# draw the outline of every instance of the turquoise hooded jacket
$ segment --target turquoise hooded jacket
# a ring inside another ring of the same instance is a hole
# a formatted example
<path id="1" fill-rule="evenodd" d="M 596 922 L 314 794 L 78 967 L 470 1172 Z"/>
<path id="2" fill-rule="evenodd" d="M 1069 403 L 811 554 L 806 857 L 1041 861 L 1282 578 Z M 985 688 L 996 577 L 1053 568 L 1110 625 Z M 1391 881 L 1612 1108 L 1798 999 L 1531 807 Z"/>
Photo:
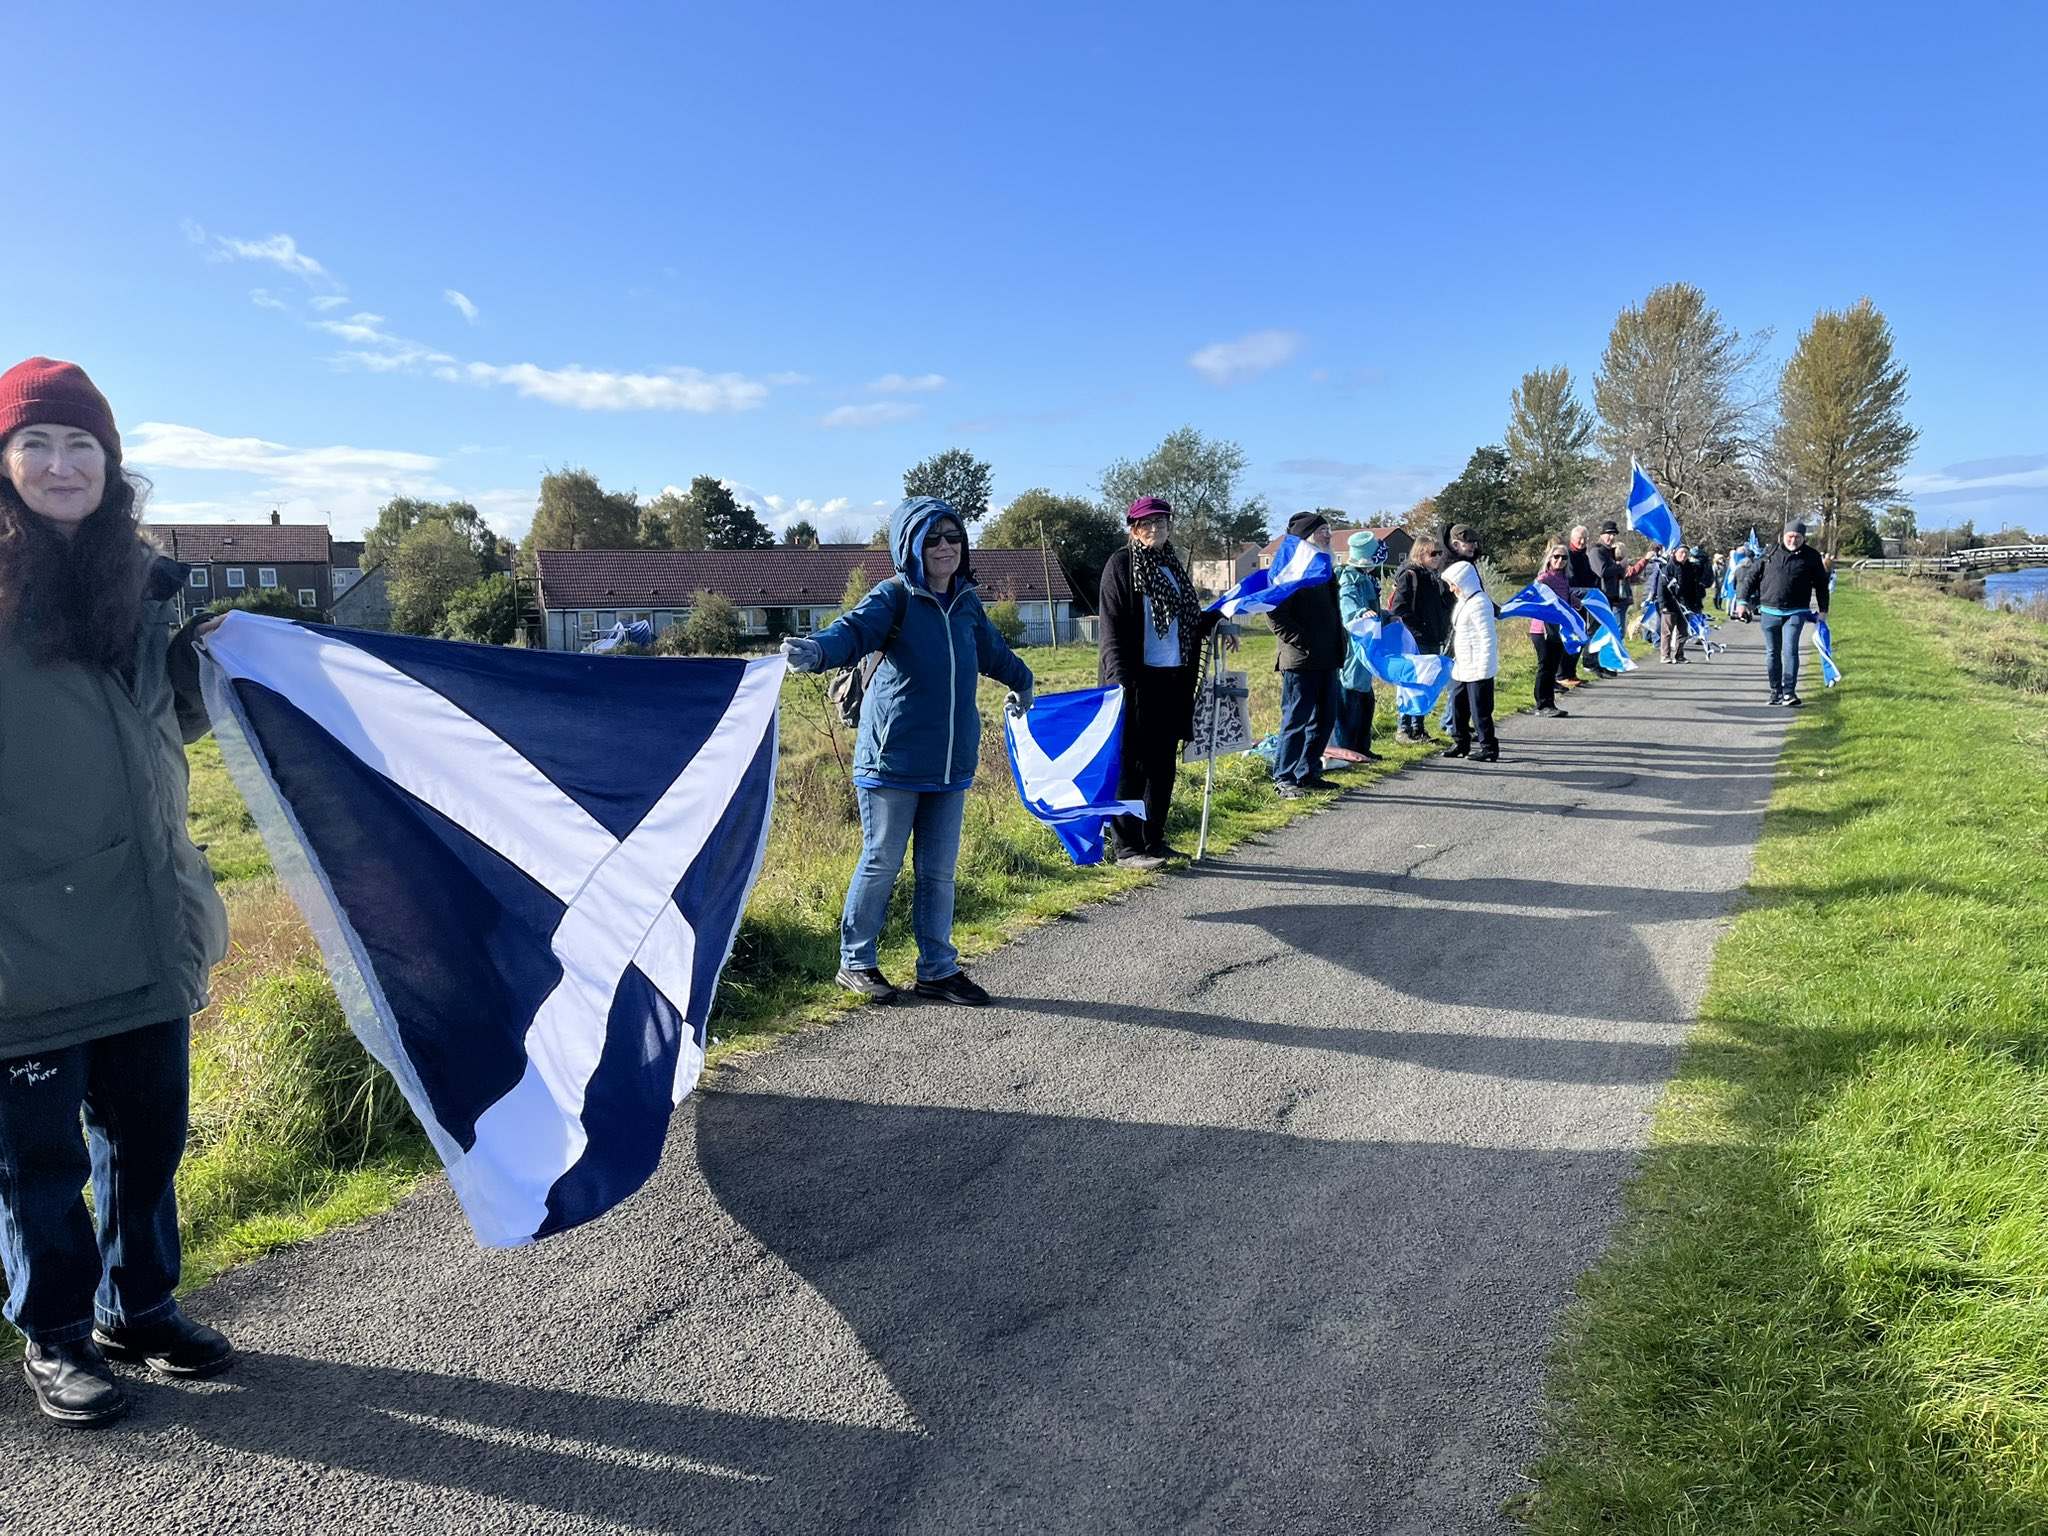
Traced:
<path id="1" fill-rule="evenodd" d="M 827 668 L 848 666 L 888 645 L 863 696 L 853 775 L 856 785 L 933 792 L 963 790 L 972 783 L 979 760 L 980 719 L 976 703 L 977 678 L 983 674 L 1014 690 L 1030 687 L 1033 676 L 987 619 L 965 558 L 948 594 L 939 597 L 926 584 L 922 555 L 923 539 L 934 520 L 946 516 L 965 529 L 967 524 L 946 501 L 928 497 L 905 500 L 891 517 L 891 547 L 897 574 L 876 587 L 851 610 L 815 636 Z"/>

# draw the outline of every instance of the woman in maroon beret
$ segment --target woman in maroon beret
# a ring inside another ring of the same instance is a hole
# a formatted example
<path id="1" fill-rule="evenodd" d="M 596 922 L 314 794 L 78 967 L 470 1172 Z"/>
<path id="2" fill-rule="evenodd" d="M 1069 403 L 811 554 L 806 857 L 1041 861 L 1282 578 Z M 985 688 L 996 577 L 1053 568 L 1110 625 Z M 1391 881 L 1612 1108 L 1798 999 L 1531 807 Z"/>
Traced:
<path id="1" fill-rule="evenodd" d="M 226 950 L 226 920 L 203 856 L 188 838 L 186 744 L 207 730 L 190 630 L 174 636 L 170 623 L 185 569 L 158 555 L 140 534 L 137 484 L 123 471 L 120 440 L 109 404 L 77 365 L 36 357 L 0 374 L 0 1260 L 8 1284 L 4 1314 L 26 1337 L 23 1370 L 45 1415 L 74 1426 L 105 1423 L 127 1406 L 108 1357 L 177 1377 L 210 1375 L 234 1356 L 224 1336 L 184 1317 L 174 1297 L 181 1262 L 174 1182 L 188 1127 L 188 1017 L 205 1006 L 207 975 Z M 95 1193 L 90 1215 L 80 1192 L 89 1177 Z"/>

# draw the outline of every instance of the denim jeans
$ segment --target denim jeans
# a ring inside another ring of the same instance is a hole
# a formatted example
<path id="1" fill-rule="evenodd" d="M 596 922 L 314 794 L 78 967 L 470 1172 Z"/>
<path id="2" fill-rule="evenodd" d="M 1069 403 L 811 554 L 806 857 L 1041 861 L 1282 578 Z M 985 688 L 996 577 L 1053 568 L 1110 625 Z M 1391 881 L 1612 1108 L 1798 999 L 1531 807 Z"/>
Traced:
<path id="1" fill-rule="evenodd" d="M 912 924 L 918 948 L 917 980 L 938 981 L 959 972 L 958 953 L 951 940 L 955 900 L 955 876 L 964 810 L 965 791 L 935 792 L 856 786 L 863 836 L 863 847 L 845 901 L 841 926 L 841 965 L 855 971 L 877 966 L 877 945 L 907 846 L 914 836 Z"/>
<path id="2" fill-rule="evenodd" d="M 39 1344 L 74 1342 L 89 1335 L 94 1322 L 114 1326 L 150 1323 L 169 1313 L 181 1266 L 174 1179 L 185 1146 L 189 1092 L 188 1021 L 179 1019 L 0 1063 L 0 1251 L 9 1285 L 5 1317 Z M 89 1174 L 95 1194 L 90 1217 L 81 1193 Z"/>
<path id="3" fill-rule="evenodd" d="M 1281 674 L 1281 723 L 1273 777 L 1275 782 L 1299 784 L 1321 775 L 1323 755 L 1334 728 L 1340 692 L 1339 674 L 1335 669 L 1286 671 Z"/>
<path id="4" fill-rule="evenodd" d="M 1805 611 L 1787 615 L 1759 614 L 1759 620 L 1766 648 L 1769 683 L 1774 694 L 1796 694 L 1800 657 L 1800 639 L 1808 617 Z"/>

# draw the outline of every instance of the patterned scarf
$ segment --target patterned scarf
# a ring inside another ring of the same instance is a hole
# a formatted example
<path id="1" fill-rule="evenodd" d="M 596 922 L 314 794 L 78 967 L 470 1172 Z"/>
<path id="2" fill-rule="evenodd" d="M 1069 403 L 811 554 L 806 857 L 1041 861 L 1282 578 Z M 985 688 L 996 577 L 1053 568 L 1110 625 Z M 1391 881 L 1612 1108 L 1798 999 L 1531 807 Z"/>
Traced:
<path id="1" fill-rule="evenodd" d="M 1192 581 L 1170 545 L 1155 550 L 1133 539 L 1131 543 L 1134 576 L 1138 586 L 1148 599 L 1153 631 L 1163 639 L 1177 618 L 1179 622 L 1182 664 L 1186 663 L 1194 644 L 1194 631 L 1200 612 Z"/>

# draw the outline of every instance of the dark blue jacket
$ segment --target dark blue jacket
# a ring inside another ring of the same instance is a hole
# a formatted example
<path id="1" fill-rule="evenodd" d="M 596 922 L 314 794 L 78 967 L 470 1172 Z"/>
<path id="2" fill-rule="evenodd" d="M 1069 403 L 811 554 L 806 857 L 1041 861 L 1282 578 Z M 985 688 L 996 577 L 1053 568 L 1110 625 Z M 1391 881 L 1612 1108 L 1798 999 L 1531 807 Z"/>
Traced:
<path id="1" fill-rule="evenodd" d="M 1030 686 L 1033 676 L 989 622 L 965 563 L 943 599 L 926 586 L 922 557 L 923 538 L 932 521 L 943 515 L 967 526 L 946 502 L 931 497 L 906 500 L 891 517 L 891 546 L 898 575 L 875 587 L 856 607 L 815 636 L 827 668 L 845 667 L 884 646 L 892 628 L 899 628 L 864 693 L 854 763 L 856 785 L 934 791 L 963 790 L 972 782 L 979 759 L 980 719 L 976 703 L 977 677 L 984 674 L 1015 690 Z"/>

